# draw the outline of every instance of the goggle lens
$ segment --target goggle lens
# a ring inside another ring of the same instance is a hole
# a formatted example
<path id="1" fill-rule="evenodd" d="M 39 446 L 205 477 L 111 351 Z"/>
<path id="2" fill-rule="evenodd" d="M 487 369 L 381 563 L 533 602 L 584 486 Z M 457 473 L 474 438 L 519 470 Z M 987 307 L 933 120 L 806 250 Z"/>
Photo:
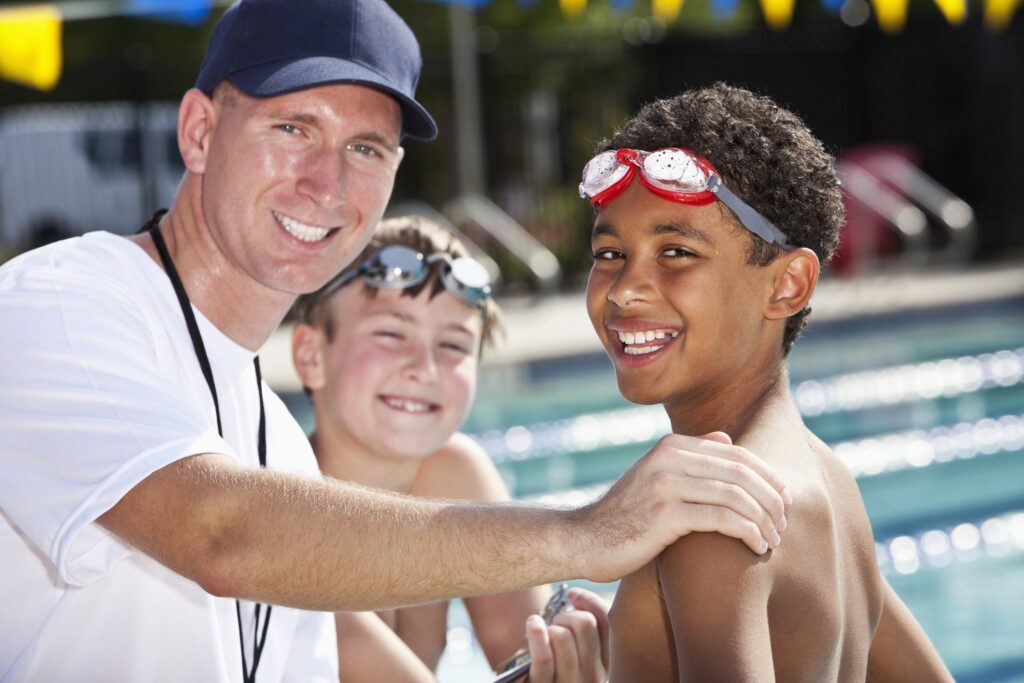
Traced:
<path id="1" fill-rule="evenodd" d="M 694 157 L 679 149 L 662 149 L 644 156 L 642 170 L 648 181 L 656 183 L 668 189 L 680 192 L 704 192 L 708 190 L 708 176 L 705 170 L 698 165 Z"/>
<path id="2" fill-rule="evenodd" d="M 491 292 L 489 275 L 485 267 L 475 259 L 464 257 L 453 259 L 446 252 L 438 252 L 427 257 L 412 248 L 399 245 L 393 245 L 384 248 L 361 265 L 325 288 L 319 299 L 325 298 L 359 276 L 370 286 L 381 288 L 394 288 L 403 289 L 415 286 L 427 278 L 431 265 L 440 261 L 442 270 L 440 278 L 447 291 L 469 305 L 479 308 L 489 297 Z"/>
<path id="3" fill-rule="evenodd" d="M 580 188 L 581 197 L 594 196 L 603 192 L 623 178 L 629 171 L 629 167 L 619 162 L 615 151 L 606 151 L 593 158 L 584 168 L 583 179 Z"/>

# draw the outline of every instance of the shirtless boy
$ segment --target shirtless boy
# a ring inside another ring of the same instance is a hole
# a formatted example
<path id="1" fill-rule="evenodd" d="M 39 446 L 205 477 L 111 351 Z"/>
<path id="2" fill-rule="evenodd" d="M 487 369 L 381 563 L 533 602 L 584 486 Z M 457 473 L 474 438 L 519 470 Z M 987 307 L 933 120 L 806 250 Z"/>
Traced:
<path id="1" fill-rule="evenodd" d="M 321 471 L 335 478 L 416 496 L 488 502 L 505 502 L 511 498 L 491 460 L 478 444 L 458 431 L 472 405 L 480 350 L 491 343 L 500 324 L 499 312 L 486 287 L 487 274 L 453 235 L 419 216 L 383 220 L 376 229 L 371 243 L 354 262 L 320 291 L 300 298 L 296 306 L 300 320 L 293 331 L 293 361 L 312 401 L 317 426 L 311 439 Z M 381 681 L 408 682 L 431 681 L 444 648 L 447 628 L 447 601 L 383 612 L 345 612 L 336 614 L 341 679 L 349 683 Z M 536 588 L 509 593 L 464 599 L 478 639 L 493 667 L 510 656 L 522 645 L 526 618 L 544 606 L 548 589 Z M 602 667 L 598 643 L 588 664 Z M 600 600 L 576 589 L 576 599 Z M 395 278 L 395 265 L 406 271 Z M 387 267 L 386 278 L 378 266 Z"/>
<path id="2" fill-rule="evenodd" d="M 915 637 L 905 656 L 919 662 L 912 680 L 950 680 L 941 660 L 885 584 L 876 563 L 871 529 L 855 481 L 831 451 L 805 427 L 789 391 L 785 359 L 803 326 L 822 262 L 831 257 L 844 216 L 833 158 L 795 115 L 746 90 L 720 85 L 648 104 L 600 149 L 585 169 L 581 192 L 597 209 L 592 237 L 593 265 L 587 289 L 587 311 L 613 363 L 621 393 L 633 402 L 664 405 L 675 433 L 728 432 L 734 441 L 763 455 L 789 482 L 797 501 L 787 513 L 787 543 L 759 557 L 733 540 L 717 534 L 694 534 L 678 541 L 647 566 L 622 581 L 611 612 L 611 681 L 865 681 L 873 639 L 887 606 Z"/>

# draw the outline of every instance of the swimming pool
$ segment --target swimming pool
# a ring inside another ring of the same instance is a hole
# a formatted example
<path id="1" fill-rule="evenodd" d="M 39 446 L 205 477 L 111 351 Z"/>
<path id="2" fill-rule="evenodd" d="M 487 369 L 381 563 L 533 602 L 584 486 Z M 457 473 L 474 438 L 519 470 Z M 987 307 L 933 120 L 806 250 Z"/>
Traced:
<path id="1" fill-rule="evenodd" d="M 960 681 L 1024 681 L 1024 299 L 1013 298 L 976 304 L 831 322 L 812 327 L 794 349 L 790 363 L 791 384 L 808 427 L 828 442 L 854 471 L 873 524 L 881 566 L 892 585 L 912 609 Z M 669 426 L 661 408 L 631 405 L 619 397 L 608 361 L 601 356 L 583 356 L 530 366 L 482 378 L 479 400 L 466 426 L 487 448 L 517 496 L 536 496 L 562 490 L 559 500 L 582 499 L 597 492 L 601 483 L 616 477 Z"/>
<path id="2" fill-rule="evenodd" d="M 875 531 L 880 567 L 923 625 L 959 681 L 1024 681 L 1024 297 L 1017 296 L 979 303 L 831 321 L 813 326 L 795 347 L 790 362 L 790 380 L 807 425 L 834 448 L 855 473 Z M 670 427 L 660 407 L 631 405 L 619 396 L 608 360 L 601 354 L 582 354 L 567 358 L 483 369 L 478 398 L 465 428 L 487 448 L 516 496 L 573 501 L 590 500 Z M 487 670 L 468 630 L 464 609 L 454 604 L 449 649 L 442 663 L 441 681 L 486 681 Z M 599 588 L 611 594 L 614 585 Z"/>

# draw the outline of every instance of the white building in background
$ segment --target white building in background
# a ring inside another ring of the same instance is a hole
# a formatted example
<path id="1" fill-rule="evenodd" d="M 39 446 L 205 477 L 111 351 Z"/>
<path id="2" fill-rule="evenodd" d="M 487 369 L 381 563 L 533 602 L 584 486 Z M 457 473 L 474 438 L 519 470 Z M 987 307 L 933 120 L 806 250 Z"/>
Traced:
<path id="1" fill-rule="evenodd" d="M 71 104 L 12 107 L 0 112 L 0 245 L 15 247 L 98 229 L 125 234 L 136 231 L 157 208 L 168 205 L 184 172 L 176 141 L 177 105 L 170 103 L 111 103 L 107 104 Z"/>

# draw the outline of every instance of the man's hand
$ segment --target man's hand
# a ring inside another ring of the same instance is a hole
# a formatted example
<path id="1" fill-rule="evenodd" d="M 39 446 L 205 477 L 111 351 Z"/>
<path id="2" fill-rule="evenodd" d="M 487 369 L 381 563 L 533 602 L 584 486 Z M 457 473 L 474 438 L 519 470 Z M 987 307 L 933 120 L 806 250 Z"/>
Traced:
<path id="1" fill-rule="evenodd" d="M 612 581 L 635 571 L 680 537 L 694 531 L 717 532 L 742 540 L 756 553 L 763 553 L 781 543 L 779 534 L 786 527 L 785 508 L 791 500 L 780 477 L 758 458 L 742 447 L 734 446 L 727 435 L 717 432 L 698 438 L 672 434 L 664 437 L 614 484 L 604 497 L 578 511 L 581 533 L 569 542 L 578 548 L 579 572 L 584 577 L 601 582 Z"/>
<path id="2" fill-rule="evenodd" d="M 531 657 L 531 666 L 528 678 L 529 683 L 604 683 L 608 676 L 608 605 L 596 594 L 581 588 L 573 588 L 568 593 L 568 599 L 574 610 L 560 612 L 549 627 L 538 615 L 532 615 L 526 622 L 527 640 Z"/>

